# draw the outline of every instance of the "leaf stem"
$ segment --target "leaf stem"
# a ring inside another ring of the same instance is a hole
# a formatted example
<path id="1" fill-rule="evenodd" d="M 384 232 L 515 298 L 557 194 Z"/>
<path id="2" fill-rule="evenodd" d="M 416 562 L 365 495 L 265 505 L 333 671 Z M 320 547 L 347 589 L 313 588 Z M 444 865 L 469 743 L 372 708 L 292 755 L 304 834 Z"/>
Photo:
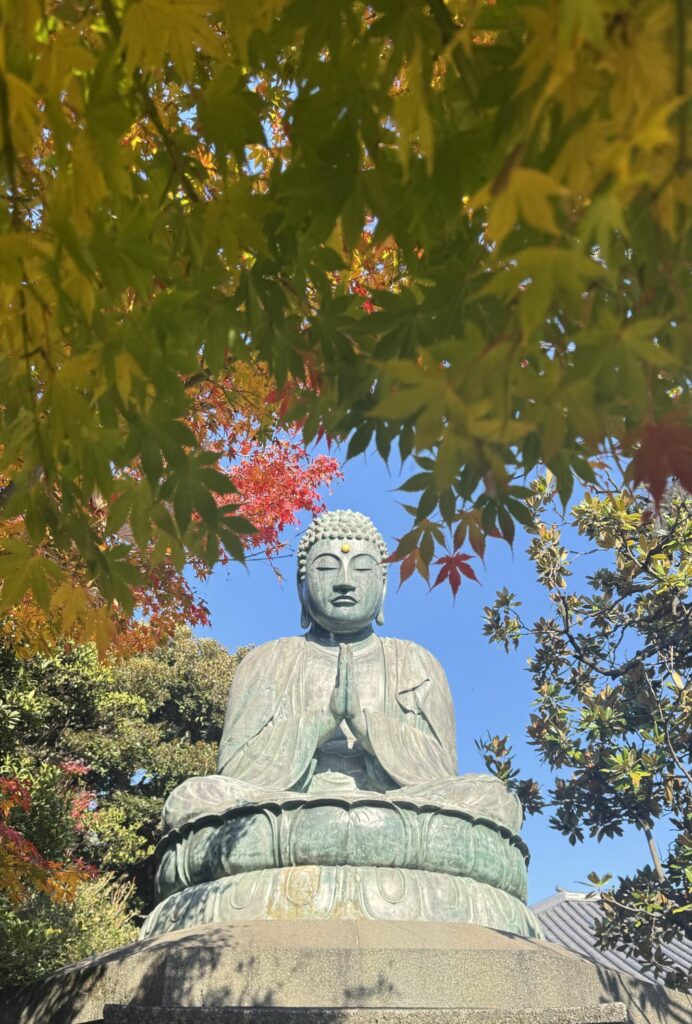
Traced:
<path id="1" fill-rule="evenodd" d="M 459 29 L 447 7 L 444 0 L 428 0 L 428 6 L 438 26 L 444 46 L 451 44 Z M 471 101 L 476 102 L 478 90 L 471 68 L 461 53 L 458 43 L 451 47 L 451 55 L 455 67 Z"/>

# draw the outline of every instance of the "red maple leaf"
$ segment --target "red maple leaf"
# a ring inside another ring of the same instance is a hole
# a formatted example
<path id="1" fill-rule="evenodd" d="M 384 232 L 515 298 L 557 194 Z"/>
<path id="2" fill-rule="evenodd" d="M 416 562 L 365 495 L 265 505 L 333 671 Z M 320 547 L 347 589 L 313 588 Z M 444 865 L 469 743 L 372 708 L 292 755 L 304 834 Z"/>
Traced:
<path id="1" fill-rule="evenodd" d="M 400 589 L 402 585 L 413 573 L 416 567 L 416 551 L 414 550 L 407 555 L 401 560 L 399 588 Z M 386 560 L 391 562 L 392 558 L 391 556 Z"/>
<path id="2" fill-rule="evenodd" d="M 433 589 L 446 580 L 450 586 L 455 599 L 463 577 L 479 582 L 473 569 L 468 563 L 473 556 L 461 553 L 446 555 L 436 559 L 436 564 L 442 566 L 433 585 Z"/>
<path id="3" fill-rule="evenodd" d="M 634 484 L 645 483 L 658 507 L 669 479 L 676 478 L 687 491 L 692 493 L 692 426 L 679 413 L 670 413 L 658 421 L 646 424 L 642 430 L 639 448 L 633 457 L 629 469 L 629 474 Z"/>

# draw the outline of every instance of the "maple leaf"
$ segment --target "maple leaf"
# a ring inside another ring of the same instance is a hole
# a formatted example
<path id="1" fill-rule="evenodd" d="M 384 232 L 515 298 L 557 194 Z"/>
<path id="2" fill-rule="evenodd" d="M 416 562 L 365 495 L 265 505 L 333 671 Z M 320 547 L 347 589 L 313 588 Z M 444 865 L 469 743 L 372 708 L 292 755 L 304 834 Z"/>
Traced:
<path id="1" fill-rule="evenodd" d="M 474 509 L 460 514 L 458 523 L 453 536 L 454 551 L 457 551 L 463 544 L 467 535 L 472 548 L 478 557 L 484 562 L 486 542 L 486 535 L 480 525 L 481 518 L 478 510 Z"/>
<path id="2" fill-rule="evenodd" d="M 558 230 L 552 199 L 567 194 L 567 189 L 548 174 L 528 167 L 518 167 L 510 170 L 505 179 L 494 187 L 488 186 L 471 199 L 471 206 L 476 207 L 487 203 L 489 207 L 487 230 L 488 237 L 500 246 L 511 230 L 521 221 L 540 231 L 555 235 Z"/>
<path id="3" fill-rule="evenodd" d="M 432 589 L 444 582 L 448 582 L 455 599 L 463 577 L 479 582 L 473 569 L 468 563 L 473 556 L 461 553 L 446 555 L 435 560 L 441 567 Z"/>
<path id="4" fill-rule="evenodd" d="M 688 492 L 692 492 L 692 426 L 683 419 L 679 414 L 671 413 L 656 422 L 647 423 L 642 430 L 640 445 L 629 466 L 628 473 L 634 485 L 644 483 L 648 488 L 658 509 L 669 478 L 677 478 L 681 484 Z"/>
<path id="5" fill-rule="evenodd" d="M 416 551 L 414 550 L 404 557 L 401 562 L 400 569 L 400 577 L 399 588 L 414 572 L 416 565 Z"/>
<path id="6" fill-rule="evenodd" d="M 31 809 L 31 793 L 27 785 L 14 778 L 0 775 L 0 892 L 13 903 L 19 905 L 24 901 L 32 890 L 45 892 L 53 902 L 72 901 L 77 883 L 83 879 L 86 873 L 81 862 L 60 862 L 46 859 L 35 844 L 9 821 L 14 809 L 26 814 Z"/>
<path id="7" fill-rule="evenodd" d="M 395 552 L 385 561 L 390 562 L 400 561 L 400 576 L 399 589 L 404 582 L 416 571 L 429 583 L 429 563 L 420 547 L 416 547 L 401 559 L 397 557 L 397 552 Z M 432 557 L 432 546 L 430 553 Z"/>

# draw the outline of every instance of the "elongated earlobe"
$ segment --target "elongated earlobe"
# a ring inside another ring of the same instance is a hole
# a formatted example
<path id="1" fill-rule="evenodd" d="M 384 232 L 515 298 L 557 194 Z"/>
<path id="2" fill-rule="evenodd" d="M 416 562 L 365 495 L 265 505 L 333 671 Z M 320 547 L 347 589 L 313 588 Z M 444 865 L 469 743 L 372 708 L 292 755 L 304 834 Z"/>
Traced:
<path id="1" fill-rule="evenodd" d="M 378 626 L 384 626 L 384 615 L 382 607 L 378 613 L 376 617 L 375 621 Z"/>
<path id="2" fill-rule="evenodd" d="M 311 621 L 305 608 L 302 605 L 301 608 L 300 625 L 302 629 L 307 629 L 310 627 Z"/>

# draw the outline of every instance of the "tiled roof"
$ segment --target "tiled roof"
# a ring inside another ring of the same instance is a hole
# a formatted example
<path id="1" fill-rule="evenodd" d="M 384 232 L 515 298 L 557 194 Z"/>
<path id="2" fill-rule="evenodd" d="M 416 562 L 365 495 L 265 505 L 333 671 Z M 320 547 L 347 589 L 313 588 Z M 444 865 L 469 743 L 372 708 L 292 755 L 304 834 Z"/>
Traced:
<path id="1" fill-rule="evenodd" d="M 573 893 L 559 890 L 555 895 L 534 905 L 531 909 L 538 919 L 544 931 L 546 940 L 559 944 L 568 949 L 582 955 L 607 968 L 622 972 L 644 981 L 655 981 L 652 977 L 644 973 L 636 960 L 619 951 L 602 951 L 597 948 L 594 931 L 595 925 L 600 915 L 599 894 Z M 664 946 L 665 953 L 675 964 L 687 970 L 692 964 L 692 941 L 684 939 L 675 941 Z"/>

